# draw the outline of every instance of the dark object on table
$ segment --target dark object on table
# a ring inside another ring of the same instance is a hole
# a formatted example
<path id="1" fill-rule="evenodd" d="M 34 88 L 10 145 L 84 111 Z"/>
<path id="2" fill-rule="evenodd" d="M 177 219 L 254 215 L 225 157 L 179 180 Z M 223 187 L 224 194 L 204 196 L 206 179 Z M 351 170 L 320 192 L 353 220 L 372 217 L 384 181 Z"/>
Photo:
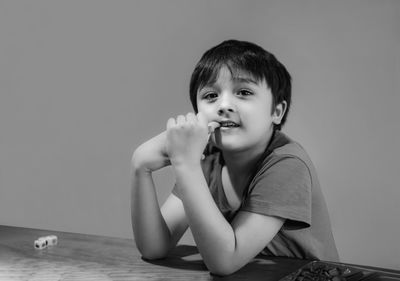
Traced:
<path id="1" fill-rule="evenodd" d="M 380 280 L 377 272 L 361 270 L 353 267 L 339 264 L 319 261 L 312 261 L 299 269 L 280 280 L 281 281 L 347 281 L 376 280 Z"/>

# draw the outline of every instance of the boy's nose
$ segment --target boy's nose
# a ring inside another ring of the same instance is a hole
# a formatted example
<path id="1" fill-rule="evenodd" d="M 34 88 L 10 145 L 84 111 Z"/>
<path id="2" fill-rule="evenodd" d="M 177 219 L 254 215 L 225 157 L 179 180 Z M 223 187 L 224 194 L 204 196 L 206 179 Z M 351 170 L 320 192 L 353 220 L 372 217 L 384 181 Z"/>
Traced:
<path id="1" fill-rule="evenodd" d="M 228 113 L 233 113 L 234 111 L 233 109 L 228 107 L 223 107 L 225 108 L 219 108 L 218 110 L 218 114 L 221 115 Z"/>
<path id="2" fill-rule="evenodd" d="M 232 100 L 231 99 L 228 95 L 223 95 L 220 100 L 218 107 L 218 114 L 230 113 L 235 111 L 235 107 Z"/>

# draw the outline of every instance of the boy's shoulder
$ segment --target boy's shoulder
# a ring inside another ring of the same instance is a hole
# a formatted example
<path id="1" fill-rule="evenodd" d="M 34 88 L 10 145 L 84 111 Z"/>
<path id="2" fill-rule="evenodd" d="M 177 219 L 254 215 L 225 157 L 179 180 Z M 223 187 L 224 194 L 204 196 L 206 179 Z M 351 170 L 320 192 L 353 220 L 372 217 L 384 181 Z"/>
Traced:
<path id="1" fill-rule="evenodd" d="M 294 140 L 282 132 L 280 131 L 276 131 L 269 148 L 271 154 L 275 156 L 279 156 L 284 157 L 291 156 L 296 157 L 302 159 L 309 160 L 309 157 L 306 151 L 301 144 Z"/>
<path id="2" fill-rule="evenodd" d="M 292 139 L 285 134 L 280 131 L 276 131 L 274 136 L 270 144 L 267 152 L 265 156 L 262 161 L 263 170 L 267 169 L 277 163 L 281 161 L 290 161 L 291 164 L 298 163 L 302 162 L 312 174 L 315 174 L 315 168 L 312 161 L 307 152 L 302 145 Z M 295 160 L 295 162 L 292 161 Z"/>
<path id="3" fill-rule="evenodd" d="M 254 179 L 264 178 L 264 174 L 270 179 L 268 180 L 279 178 L 280 181 L 293 178 L 294 175 L 303 175 L 304 177 L 309 177 L 312 186 L 319 186 L 319 182 L 316 169 L 304 148 L 297 142 L 288 137 L 287 135 L 279 131 L 276 131 L 265 154 L 261 159 L 255 170 Z"/>

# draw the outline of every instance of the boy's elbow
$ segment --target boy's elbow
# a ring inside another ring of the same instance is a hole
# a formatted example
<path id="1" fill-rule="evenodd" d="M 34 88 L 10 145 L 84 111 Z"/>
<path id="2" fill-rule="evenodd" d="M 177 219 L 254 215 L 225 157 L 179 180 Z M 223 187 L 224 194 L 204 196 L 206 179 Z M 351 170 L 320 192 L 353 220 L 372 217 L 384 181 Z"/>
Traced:
<path id="1" fill-rule="evenodd" d="M 143 245 L 139 243 L 136 243 L 136 246 L 140 253 L 143 259 L 148 260 L 153 260 L 162 259 L 168 256 L 168 251 L 167 247 L 156 247 L 153 245 Z"/>
<path id="2" fill-rule="evenodd" d="M 223 276 L 227 276 L 232 274 L 237 271 L 237 269 L 227 268 L 229 267 L 225 267 L 223 268 L 209 268 L 211 274 L 223 277 Z"/>
<path id="3" fill-rule="evenodd" d="M 166 255 L 164 255 L 156 253 L 151 253 L 147 254 L 147 253 L 142 255 L 142 259 L 150 261 L 154 260 L 158 260 L 166 258 Z"/>
<path id="4" fill-rule="evenodd" d="M 155 260 L 162 259 L 166 258 L 166 257 L 168 253 L 167 251 L 163 251 L 155 249 L 139 249 L 139 251 L 141 254 L 143 259 L 148 260 Z"/>
<path id="5" fill-rule="evenodd" d="M 239 270 L 239 268 L 228 262 L 218 262 L 214 263 L 211 263 L 206 266 L 213 275 L 221 276 L 225 276 L 230 275 Z"/>

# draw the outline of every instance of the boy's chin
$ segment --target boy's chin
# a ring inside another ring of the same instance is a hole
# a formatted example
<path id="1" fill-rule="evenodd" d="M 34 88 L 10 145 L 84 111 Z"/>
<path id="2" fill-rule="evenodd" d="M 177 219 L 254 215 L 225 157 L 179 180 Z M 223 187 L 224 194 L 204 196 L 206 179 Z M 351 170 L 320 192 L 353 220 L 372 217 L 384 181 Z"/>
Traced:
<path id="1" fill-rule="evenodd" d="M 231 152 L 239 151 L 242 150 L 240 145 L 237 142 L 233 141 L 214 140 L 213 140 L 213 144 L 219 149 L 222 151 Z"/>

